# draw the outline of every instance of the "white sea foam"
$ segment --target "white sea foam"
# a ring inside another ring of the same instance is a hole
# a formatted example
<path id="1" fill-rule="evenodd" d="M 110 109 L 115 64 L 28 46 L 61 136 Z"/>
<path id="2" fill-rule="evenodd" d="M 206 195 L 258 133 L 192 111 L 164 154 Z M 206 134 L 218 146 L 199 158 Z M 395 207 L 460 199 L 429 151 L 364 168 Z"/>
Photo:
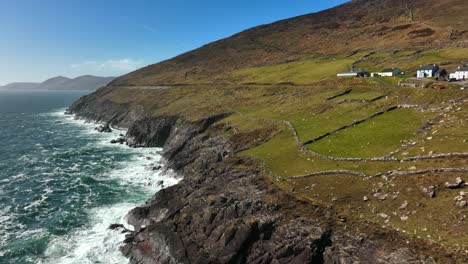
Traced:
<path id="1" fill-rule="evenodd" d="M 10 207 L 7 207 L 3 209 L 0 209 L 0 247 L 3 247 L 6 242 L 8 237 L 8 233 L 5 230 L 7 224 L 11 222 L 12 218 L 13 218 L 11 214 L 9 213 Z"/>
<path id="2" fill-rule="evenodd" d="M 45 258 L 37 263 L 51 263 L 55 264 L 60 263 L 64 264 L 87 263 L 107 263 L 112 264 L 128 262 L 118 249 L 125 236 L 119 232 L 110 230 L 108 228 L 110 224 L 124 222 L 123 216 L 127 213 L 129 209 L 135 206 L 135 204 L 123 203 L 107 207 L 97 208 L 90 211 L 90 222 L 88 226 L 73 233 L 68 236 L 54 238 L 51 242 L 45 254 Z"/>
<path id="3" fill-rule="evenodd" d="M 43 204 L 48 199 L 48 195 L 53 192 L 50 188 L 46 188 L 44 193 L 43 194 L 42 193 L 40 198 L 31 202 L 31 203 L 24 207 L 24 210 L 29 210 L 33 208 L 35 208 Z"/>
<path id="4" fill-rule="evenodd" d="M 125 134 L 127 130 L 114 127 L 112 127 L 113 132 L 107 133 L 101 133 L 95 130 L 99 123 L 87 122 L 81 119 L 77 119 L 75 115 L 66 115 L 65 113 L 66 109 L 60 109 L 48 114 L 50 116 L 58 119 L 65 123 L 73 125 L 83 129 L 83 133 L 89 136 L 90 135 L 99 139 L 98 144 L 102 146 L 108 146 L 110 141 L 117 138 L 121 134 Z M 124 147 L 126 146 L 117 144 L 116 143 L 115 147 Z"/>
<path id="5" fill-rule="evenodd" d="M 37 263 L 69 264 L 74 263 L 106 263 L 111 264 L 124 263 L 128 263 L 128 260 L 122 256 L 118 249 L 124 239 L 124 235 L 117 231 L 108 230 L 109 224 L 120 223 L 128 226 L 124 218 L 128 211 L 137 206 L 137 203 L 128 203 L 124 202 L 109 206 L 105 206 L 91 209 L 87 212 L 89 217 L 89 223 L 85 226 L 64 237 L 63 236 L 53 237 L 43 259 L 38 260 Z M 129 160 L 115 164 L 115 168 L 100 176 L 115 180 L 125 186 L 136 186 L 147 194 L 142 199 L 141 203 L 163 187 L 167 187 L 175 184 L 179 181 L 175 175 L 171 173 L 163 173 L 159 171 L 154 171 L 148 168 L 160 163 L 160 156 L 155 153 L 159 150 L 157 149 L 148 148 L 144 149 L 134 149 L 119 145 L 112 145 L 108 142 L 123 131 L 115 131 L 112 133 L 99 133 L 94 130 L 95 124 L 87 124 L 81 121 L 76 120 L 72 117 L 64 115 L 62 110 L 51 115 L 81 127 L 85 128 L 84 133 L 97 137 L 98 141 L 105 147 L 120 148 L 125 148 L 125 151 L 132 154 Z M 80 167 L 72 166 L 72 171 Z M 162 186 L 159 183 L 162 181 Z"/>
<path id="6" fill-rule="evenodd" d="M 37 263 L 59 263 L 63 264 L 80 263 L 126 263 L 129 261 L 123 257 L 119 251 L 124 235 L 117 231 L 108 230 L 109 224 L 118 223 L 128 226 L 125 221 L 124 217 L 130 210 L 138 205 L 134 203 L 120 203 L 107 207 L 103 207 L 92 209 L 88 213 L 90 221 L 88 225 L 66 237 L 57 237 L 52 240 L 45 254 L 45 258 Z M 176 184 L 178 180 L 172 177 L 162 175 L 158 173 L 149 176 L 148 171 L 141 167 L 146 159 L 139 159 L 134 163 L 130 160 L 127 167 L 110 172 L 110 177 L 117 178 L 123 181 L 127 184 L 131 181 L 138 183 L 144 180 L 149 184 L 145 184 L 149 193 L 152 188 L 153 192 L 159 190 L 154 183 L 158 181 L 163 181 L 165 186 Z"/>

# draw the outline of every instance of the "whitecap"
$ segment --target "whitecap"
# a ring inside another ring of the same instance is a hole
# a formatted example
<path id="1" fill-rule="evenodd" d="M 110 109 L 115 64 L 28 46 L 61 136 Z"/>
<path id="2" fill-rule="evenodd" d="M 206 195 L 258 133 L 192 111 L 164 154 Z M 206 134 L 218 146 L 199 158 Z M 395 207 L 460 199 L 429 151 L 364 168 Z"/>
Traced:
<path id="1" fill-rule="evenodd" d="M 45 253 L 45 259 L 38 263 L 66 264 L 79 263 L 107 263 L 111 264 L 124 263 L 128 263 L 128 261 L 119 251 L 119 247 L 124 238 L 124 234 L 117 231 L 108 230 L 109 225 L 115 223 L 124 223 L 123 216 L 136 204 L 121 203 L 108 207 L 104 207 L 93 209 L 88 212 L 90 219 L 89 225 L 65 237 L 57 237 L 52 239 Z"/>
<path id="2" fill-rule="evenodd" d="M 0 228 L 6 223 L 10 221 L 12 218 L 12 216 L 9 211 L 11 207 L 9 206 L 3 209 L 0 209 Z"/>
<path id="3" fill-rule="evenodd" d="M 98 207 L 87 211 L 90 220 L 84 227 L 74 231 L 66 236 L 58 236 L 52 238 L 43 258 L 36 263 L 66 264 L 71 263 L 128 263 L 127 259 L 122 256 L 118 249 L 125 236 L 119 232 L 108 230 L 109 224 L 120 223 L 128 226 L 124 218 L 128 211 L 149 198 L 163 186 L 167 187 L 178 183 L 179 179 L 172 172 L 164 173 L 147 169 L 161 163 L 161 156 L 156 153 L 161 149 L 153 148 L 135 149 L 119 144 L 110 145 L 110 141 L 126 131 L 116 129 L 111 133 L 100 133 L 94 130 L 96 125 L 77 120 L 72 116 L 64 115 L 64 109 L 50 114 L 66 123 L 76 125 L 86 137 L 90 136 L 97 142 L 89 143 L 87 147 L 103 147 L 116 153 L 123 152 L 130 155 L 128 160 L 119 162 L 111 155 L 103 159 L 105 164 L 112 164 L 112 169 L 98 175 L 89 175 L 94 178 L 114 180 L 124 187 L 128 186 L 130 190 L 137 188 L 144 193 L 141 198 L 133 199 L 134 203 L 123 202 L 112 205 Z M 97 162 L 92 161 L 87 164 L 82 164 L 83 168 L 91 166 L 101 166 Z M 68 170 L 79 170 L 79 165 L 75 164 Z M 81 179 L 77 179 L 77 185 L 85 185 Z M 92 205 L 92 201 L 85 201 L 87 205 Z"/>
<path id="4" fill-rule="evenodd" d="M 53 191 L 49 188 L 46 188 L 45 191 L 45 193 L 41 194 L 41 196 L 39 199 L 35 200 L 27 205 L 23 209 L 28 211 L 29 210 L 33 208 L 36 208 L 45 203 L 49 196 Z"/>

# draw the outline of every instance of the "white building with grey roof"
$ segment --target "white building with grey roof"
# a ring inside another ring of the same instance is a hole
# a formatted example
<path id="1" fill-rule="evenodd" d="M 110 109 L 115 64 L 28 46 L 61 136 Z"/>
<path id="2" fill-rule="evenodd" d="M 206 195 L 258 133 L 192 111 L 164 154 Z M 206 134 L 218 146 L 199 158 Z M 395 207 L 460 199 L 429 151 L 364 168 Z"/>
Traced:
<path id="1" fill-rule="evenodd" d="M 459 66 L 454 72 L 450 73 L 450 79 L 463 80 L 468 80 L 468 66 Z"/>
<path id="2" fill-rule="evenodd" d="M 428 78 L 435 77 L 436 72 L 439 70 L 439 66 L 434 64 L 432 65 L 421 65 L 417 70 L 417 78 Z"/>

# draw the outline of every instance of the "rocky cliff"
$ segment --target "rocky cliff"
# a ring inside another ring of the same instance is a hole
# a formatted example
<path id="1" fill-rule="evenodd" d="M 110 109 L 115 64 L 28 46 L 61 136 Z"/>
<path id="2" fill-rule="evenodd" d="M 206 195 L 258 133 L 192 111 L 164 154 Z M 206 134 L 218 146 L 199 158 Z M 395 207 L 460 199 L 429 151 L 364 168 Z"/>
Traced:
<path id="1" fill-rule="evenodd" d="M 126 244 L 120 249 L 131 263 L 418 263 L 455 263 L 460 261 L 435 246 L 409 239 L 393 231 L 383 229 L 371 223 L 350 221 L 332 207 L 289 195 L 271 182 L 260 161 L 237 155 L 237 150 L 226 137 L 211 134 L 206 131 L 217 121 L 227 117 L 231 113 L 219 114 L 195 122 L 186 120 L 178 116 L 151 116 L 140 107 L 114 103 L 105 100 L 106 89 L 100 89 L 95 93 L 82 98 L 70 107 L 69 112 L 81 118 L 96 121 L 108 121 L 114 125 L 128 128 L 127 141 L 133 146 L 163 146 L 167 167 L 184 177 L 180 183 L 157 193 L 143 205 L 132 210 L 128 216 L 129 223 L 136 227 L 136 231 L 127 235 Z"/>

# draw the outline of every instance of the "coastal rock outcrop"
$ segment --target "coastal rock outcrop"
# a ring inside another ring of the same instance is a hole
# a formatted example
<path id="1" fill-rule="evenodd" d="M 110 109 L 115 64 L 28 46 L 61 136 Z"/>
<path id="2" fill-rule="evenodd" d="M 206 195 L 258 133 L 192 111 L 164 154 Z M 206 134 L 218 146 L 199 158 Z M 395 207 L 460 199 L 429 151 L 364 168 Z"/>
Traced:
<path id="1" fill-rule="evenodd" d="M 340 221 L 341 217 L 332 208 L 303 201 L 280 189 L 265 174 L 263 164 L 259 161 L 245 156 L 235 155 L 236 149 L 227 137 L 211 136 L 205 132 L 210 126 L 230 115 L 226 113 L 192 123 L 175 116 L 163 116 L 150 118 L 143 116 L 128 126 L 127 144 L 137 147 L 164 147 L 165 167 L 184 177 L 179 184 L 160 191 L 144 204 L 132 210 L 127 216 L 128 223 L 135 227 L 135 231 L 127 234 L 121 250 L 132 264 L 157 263 L 406 263 L 434 263 L 434 259 L 412 248 L 400 234 L 386 230 L 384 236 L 380 227 L 366 222 L 366 232 L 361 231 L 362 225 L 347 221 Z M 93 116 L 112 117 L 117 114 L 116 125 L 127 126 L 128 119 L 122 117 L 119 105 L 114 114 L 105 108 L 103 113 L 89 114 L 90 109 L 100 109 L 95 105 L 90 105 L 85 100 L 69 111 L 85 118 Z"/>
<path id="2" fill-rule="evenodd" d="M 165 142 L 169 136 L 172 128 L 175 124 L 178 118 L 177 116 L 166 116 L 156 119 L 144 118 L 135 122 L 130 127 L 127 133 L 127 145 L 131 147 L 163 147 Z"/>
<path id="3" fill-rule="evenodd" d="M 110 123 L 106 123 L 106 124 L 101 125 L 95 128 L 95 130 L 97 130 L 99 132 L 104 133 L 108 133 L 112 132 L 112 130 L 109 124 Z"/>

